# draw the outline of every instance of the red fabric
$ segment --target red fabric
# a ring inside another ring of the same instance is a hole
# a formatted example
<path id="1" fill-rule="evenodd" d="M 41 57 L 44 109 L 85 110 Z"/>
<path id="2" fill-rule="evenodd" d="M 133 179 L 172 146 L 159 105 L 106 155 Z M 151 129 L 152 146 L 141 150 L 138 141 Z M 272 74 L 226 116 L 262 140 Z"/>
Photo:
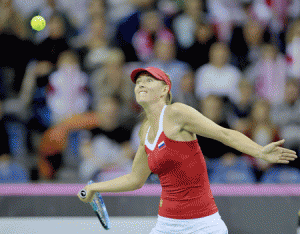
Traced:
<path id="1" fill-rule="evenodd" d="M 146 72 L 153 76 L 155 78 L 159 80 L 161 80 L 165 82 L 169 87 L 169 93 L 171 89 L 171 82 L 169 78 L 161 69 L 154 67 L 148 67 L 146 68 L 139 68 L 132 71 L 131 76 L 131 80 L 135 83 L 136 83 L 136 79 L 139 73 L 144 72 Z"/>
<path id="2" fill-rule="evenodd" d="M 205 160 L 197 140 L 184 142 L 171 140 L 165 136 L 164 132 L 162 132 L 153 151 L 151 151 L 146 145 L 145 147 L 148 158 L 148 163 L 149 167 L 154 174 L 158 174 L 162 188 L 161 201 L 158 214 L 161 216 L 176 219 L 191 219 L 204 217 L 216 213 L 218 209 L 215 203 L 210 187 Z M 159 146 L 163 141 L 165 145 L 159 149 Z"/>
<path id="3" fill-rule="evenodd" d="M 287 61 L 288 65 L 291 65 L 293 62 L 293 58 L 291 57 L 293 56 L 287 55 L 285 56 L 286 60 L 286 63 Z"/>
<path id="4" fill-rule="evenodd" d="M 265 1 L 268 6 L 272 6 L 272 0 L 265 0 Z"/>

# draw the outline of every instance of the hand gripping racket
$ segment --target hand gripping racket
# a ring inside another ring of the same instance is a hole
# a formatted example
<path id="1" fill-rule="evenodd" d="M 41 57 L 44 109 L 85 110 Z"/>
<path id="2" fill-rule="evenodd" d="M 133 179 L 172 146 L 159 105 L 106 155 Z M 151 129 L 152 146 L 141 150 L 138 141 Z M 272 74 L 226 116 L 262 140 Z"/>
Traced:
<path id="1" fill-rule="evenodd" d="M 89 203 L 92 207 L 96 214 L 99 220 L 103 227 L 107 230 L 109 230 L 111 226 L 110 224 L 110 220 L 108 214 L 104 201 L 100 193 L 98 192 L 96 192 L 92 201 L 92 202 Z M 84 199 L 86 196 L 86 190 L 84 189 L 83 188 L 80 192 L 80 197 Z M 91 179 L 88 183 L 88 184 L 92 184 L 93 182 Z"/>

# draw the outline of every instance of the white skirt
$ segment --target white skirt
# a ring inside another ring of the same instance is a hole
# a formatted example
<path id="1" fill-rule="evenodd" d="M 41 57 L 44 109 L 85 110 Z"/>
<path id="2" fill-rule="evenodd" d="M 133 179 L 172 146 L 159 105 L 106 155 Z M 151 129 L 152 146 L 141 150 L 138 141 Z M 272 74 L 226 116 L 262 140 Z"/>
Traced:
<path id="1" fill-rule="evenodd" d="M 228 230 L 226 225 L 219 214 L 219 212 L 215 212 L 217 213 L 202 218 L 190 219 L 175 219 L 163 217 L 158 214 L 158 219 L 155 227 L 151 230 L 150 234 L 207 234 L 228 234 Z"/>

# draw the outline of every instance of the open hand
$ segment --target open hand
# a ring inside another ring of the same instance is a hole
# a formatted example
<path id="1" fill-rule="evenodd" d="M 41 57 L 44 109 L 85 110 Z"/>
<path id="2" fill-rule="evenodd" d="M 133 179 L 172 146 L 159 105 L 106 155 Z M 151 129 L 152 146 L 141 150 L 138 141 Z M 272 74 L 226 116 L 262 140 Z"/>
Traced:
<path id="1" fill-rule="evenodd" d="M 279 146 L 283 144 L 285 140 L 281 140 L 279 141 L 270 143 L 264 147 L 263 147 L 262 151 L 261 158 L 270 163 L 277 163 L 288 164 L 290 160 L 291 161 L 294 161 L 297 157 L 296 152 L 292 150 L 290 150 Z"/>

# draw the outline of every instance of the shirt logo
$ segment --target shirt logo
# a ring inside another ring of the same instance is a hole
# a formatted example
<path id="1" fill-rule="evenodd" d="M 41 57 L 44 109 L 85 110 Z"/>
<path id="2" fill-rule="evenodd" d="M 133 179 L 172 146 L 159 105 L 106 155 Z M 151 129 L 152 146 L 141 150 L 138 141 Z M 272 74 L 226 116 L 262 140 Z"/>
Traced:
<path id="1" fill-rule="evenodd" d="M 164 141 L 162 141 L 162 142 L 158 144 L 158 148 L 161 149 L 165 147 L 166 146 Z"/>

